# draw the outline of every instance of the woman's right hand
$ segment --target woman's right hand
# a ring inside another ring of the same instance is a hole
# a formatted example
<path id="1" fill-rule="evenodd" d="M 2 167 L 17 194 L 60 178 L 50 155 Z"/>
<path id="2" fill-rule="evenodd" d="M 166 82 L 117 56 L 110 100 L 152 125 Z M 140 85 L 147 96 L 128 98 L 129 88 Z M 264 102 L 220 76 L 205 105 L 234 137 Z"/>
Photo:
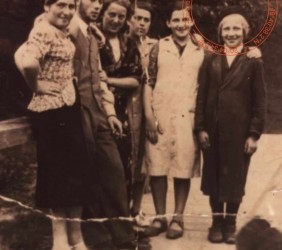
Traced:
<path id="1" fill-rule="evenodd" d="M 152 144 L 156 144 L 158 141 L 158 133 L 163 134 L 163 130 L 159 123 L 156 120 L 153 116 L 152 117 L 146 118 L 146 128 L 145 126 L 146 131 L 146 135 L 148 139 Z"/>
<path id="2" fill-rule="evenodd" d="M 37 85 L 36 94 L 58 96 L 61 92 L 61 88 L 58 83 L 49 82 L 39 81 L 38 80 Z"/>
<path id="3" fill-rule="evenodd" d="M 199 138 L 200 144 L 203 150 L 204 150 L 210 147 L 210 142 L 208 133 L 206 131 L 203 131 L 199 132 Z"/>

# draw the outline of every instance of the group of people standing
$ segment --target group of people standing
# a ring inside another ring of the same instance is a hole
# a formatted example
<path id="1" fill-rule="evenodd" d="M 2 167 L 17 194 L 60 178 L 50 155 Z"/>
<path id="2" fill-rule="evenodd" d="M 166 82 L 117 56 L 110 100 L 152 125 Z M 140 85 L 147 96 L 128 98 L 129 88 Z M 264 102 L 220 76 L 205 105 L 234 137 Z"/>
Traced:
<path id="1" fill-rule="evenodd" d="M 26 43 L 21 46 L 15 55 L 16 63 L 34 94 L 28 108 L 31 112 L 31 119 L 37 144 L 38 172 L 36 192 L 36 205 L 41 208 L 51 209 L 53 216 L 65 218 L 108 218 L 107 222 L 94 224 L 95 249 L 135 249 L 137 244 L 140 249 L 151 249 L 148 238 L 166 231 L 166 238 L 173 239 L 181 237 L 184 231 L 183 215 L 190 188 L 190 179 L 200 175 L 200 146 L 204 157 L 202 188 L 204 194 L 209 195 L 214 219 L 207 238 L 212 242 L 235 243 L 236 217 L 244 192 L 249 163 L 263 129 L 265 106 L 265 87 L 261 57 L 243 46 L 250 27 L 244 16 L 235 9 L 225 13 L 219 26 L 219 35 L 225 46 L 238 52 L 232 55 L 221 55 L 205 52 L 190 33 L 193 22 L 189 15 L 183 15 L 182 4 L 177 2 L 167 14 L 167 24 L 172 34 L 158 41 L 147 36 L 154 12 L 150 1 L 140 0 L 132 3 L 128 0 L 45 0 L 44 13 L 37 19 Z M 82 250 L 88 249 L 82 235 L 79 220 L 53 220 L 53 250 L 71 249 Z M 140 211 L 146 176 L 150 175 L 150 185 L 157 216 L 136 243 L 132 222 L 123 218 L 135 217 Z M 167 175 L 173 176 L 175 200 L 174 215 L 169 225 L 165 216 L 166 210 Z"/>

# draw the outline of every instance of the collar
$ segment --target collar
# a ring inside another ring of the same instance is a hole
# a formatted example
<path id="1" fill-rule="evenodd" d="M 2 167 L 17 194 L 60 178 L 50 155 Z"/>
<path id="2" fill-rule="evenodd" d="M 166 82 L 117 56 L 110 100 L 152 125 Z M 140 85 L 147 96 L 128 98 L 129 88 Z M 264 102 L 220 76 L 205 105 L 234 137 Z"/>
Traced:
<path id="1" fill-rule="evenodd" d="M 244 45 L 242 44 L 236 48 L 236 52 L 235 54 L 235 49 L 232 49 L 232 53 L 231 54 L 227 52 L 231 51 L 230 50 L 230 48 L 229 48 L 225 45 L 224 44 L 225 53 L 229 56 L 235 56 L 240 53 L 242 52 Z"/>
<path id="2" fill-rule="evenodd" d="M 187 48 L 187 50 L 200 50 L 200 47 L 196 44 L 195 44 L 191 38 L 190 36 L 187 42 L 185 46 L 184 44 L 183 46 L 177 43 L 178 42 L 174 40 L 171 34 L 170 36 L 169 36 L 166 38 L 164 39 L 169 42 L 169 43 L 174 45 L 173 48 L 177 48 L 177 45 L 175 44 L 176 42 L 179 46 Z"/>
<path id="3" fill-rule="evenodd" d="M 88 37 L 88 24 L 82 20 L 80 16 L 77 14 L 75 14 L 73 18 L 77 20 L 74 21 L 76 21 L 81 31 L 85 37 Z"/>

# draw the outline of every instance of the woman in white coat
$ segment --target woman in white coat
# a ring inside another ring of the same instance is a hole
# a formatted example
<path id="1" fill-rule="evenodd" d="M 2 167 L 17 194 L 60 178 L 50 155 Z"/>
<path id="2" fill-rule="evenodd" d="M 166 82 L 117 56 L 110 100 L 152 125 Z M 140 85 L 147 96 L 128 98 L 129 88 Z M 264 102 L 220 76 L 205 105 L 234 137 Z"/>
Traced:
<path id="1" fill-rule="evenodd" d="M 167 25 L 171 29 L 172 35 L 162 39 L 154 46 L 150 54 L 149 73 L 149 78 L 144 90 L 144 103 L 146 122 L 146 133 L 147 137 L 145 157 L 144 162 L 149 172 L 151 179 L 151 188 L 156 212 L 158 216 L 152 223 L 148 230 L 149 236 L 155 236 L 167 230 L 166 238 L 173 239 L 183 236 L 183 214 L 188 196 L 190 187 L 190 179 L 200 175 L 200 151 L 194 135 L 194 117 L 195 103 L 198 85 L 197 80 L 199 69 L 204 58 L 204 52 L 198 45 L 194 43 L 189 34 L 192 24 L 191 19 L 184 15 L 181 5 L 176 5 L 171 11 L 168 16 Z M 174 215 L 168 229 L 167 221 L 165 217 L 166 208 L 167 178 L 168 174 L 174 178 L 175 207 Z"/>

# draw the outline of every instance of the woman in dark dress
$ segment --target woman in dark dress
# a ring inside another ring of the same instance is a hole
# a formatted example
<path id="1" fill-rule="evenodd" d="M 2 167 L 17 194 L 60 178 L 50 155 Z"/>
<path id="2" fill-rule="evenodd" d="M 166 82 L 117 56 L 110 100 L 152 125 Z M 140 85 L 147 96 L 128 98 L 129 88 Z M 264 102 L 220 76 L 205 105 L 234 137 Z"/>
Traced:
<path id="1" fill-rule="evenodd" d="M 117 140 L 118 147 L 124 167 L 125 166 L 128 183 L 128 192 L 131 197 L 131 181 L 133 172 L 132 168 L 131 159 L 132 147 L 137 146 L 132 143 L 131 136 L 133 136 L 133 128 L 134 122 L 137 122 L 132 111 L 132 105 L 134 105 L 133 94 L 135 89 L 139 86 L 142 73 L 142 69 L 140 56 L 138 48 L 134 40 L 128 37 L 124 34 L 126 21 L 129 20 L 131 13 L 131 3 L 127 0 L 109 0 L 104 3 L 101 13 L 102 20 L 101 29 L 106 39 L 105 45 L 100 48 L 100 56 L 102 67 L 106 74 L 106 81 L 108 85 L 113 92 L 115 97 L 115 107 L 118 119 L 122 122 L 123 126 L 124 135 Z"/>
<path id="2" fill-rule="evenodd" d="M 80 218 L 82 205 L 88 203 L 86 195 L 87 169 L 87 156 L 81 126 L 79 106 L 76 99 L 76 93 L 73 83 L 73 60 L 75 48 L 68 36 L 66 29 L 75 13 L 76 5 L 76 0 L 46 0 L 44 5 L 45 13 L 45 18 L 35 25 L 31 31 L 27 41 L 18 51 L 15 56 L 16 62 L 26 81 L 33 92 L 33 96 L 28 108 L 31 112 L 31 119 L 34 133 L 37 144 L 37 153 L 38 167 L 36 191 L 36 206 L 45 209 L 51 209 L 52 215 L 62 218 Z M 72 244 L 72 249 L 83 250 L 87 249 L 84 243 L 79 222 L 60 220 L 52 220 L 53 226 L 53 250 L 69 249 Z"/>
<path id="3" fill-rule="evenodd" d="M 247 50 L 243 42 L 249 31 L 249 25 L 244 16 L 234 9 L 232 13 L 228 13 L 224 16 L 219 25 L 219 35 L 224 44 L 226 55 L 211 54 L 206 56 L 199 74 L 199 87 L 197 100 L 195 120 L 200 142 L 203 149 L 204 162 L 201 188 L 204 194 L 209 196 L 211 209 L 213 213 L 213 221 L 207 238 L 214 243 L 224 241 L 231 244 L 235 243 L 236 217 L 245 192 L 245 187 L 248 170 L 252 154 L 256 151 L 258 140 L 263 130 L 266 105 L 266 88 L 264 78 L 263 64 L 261 58 L 249 58 L 246 54 Z M 232 54 L 227 53 L 232 50 Z"/>

